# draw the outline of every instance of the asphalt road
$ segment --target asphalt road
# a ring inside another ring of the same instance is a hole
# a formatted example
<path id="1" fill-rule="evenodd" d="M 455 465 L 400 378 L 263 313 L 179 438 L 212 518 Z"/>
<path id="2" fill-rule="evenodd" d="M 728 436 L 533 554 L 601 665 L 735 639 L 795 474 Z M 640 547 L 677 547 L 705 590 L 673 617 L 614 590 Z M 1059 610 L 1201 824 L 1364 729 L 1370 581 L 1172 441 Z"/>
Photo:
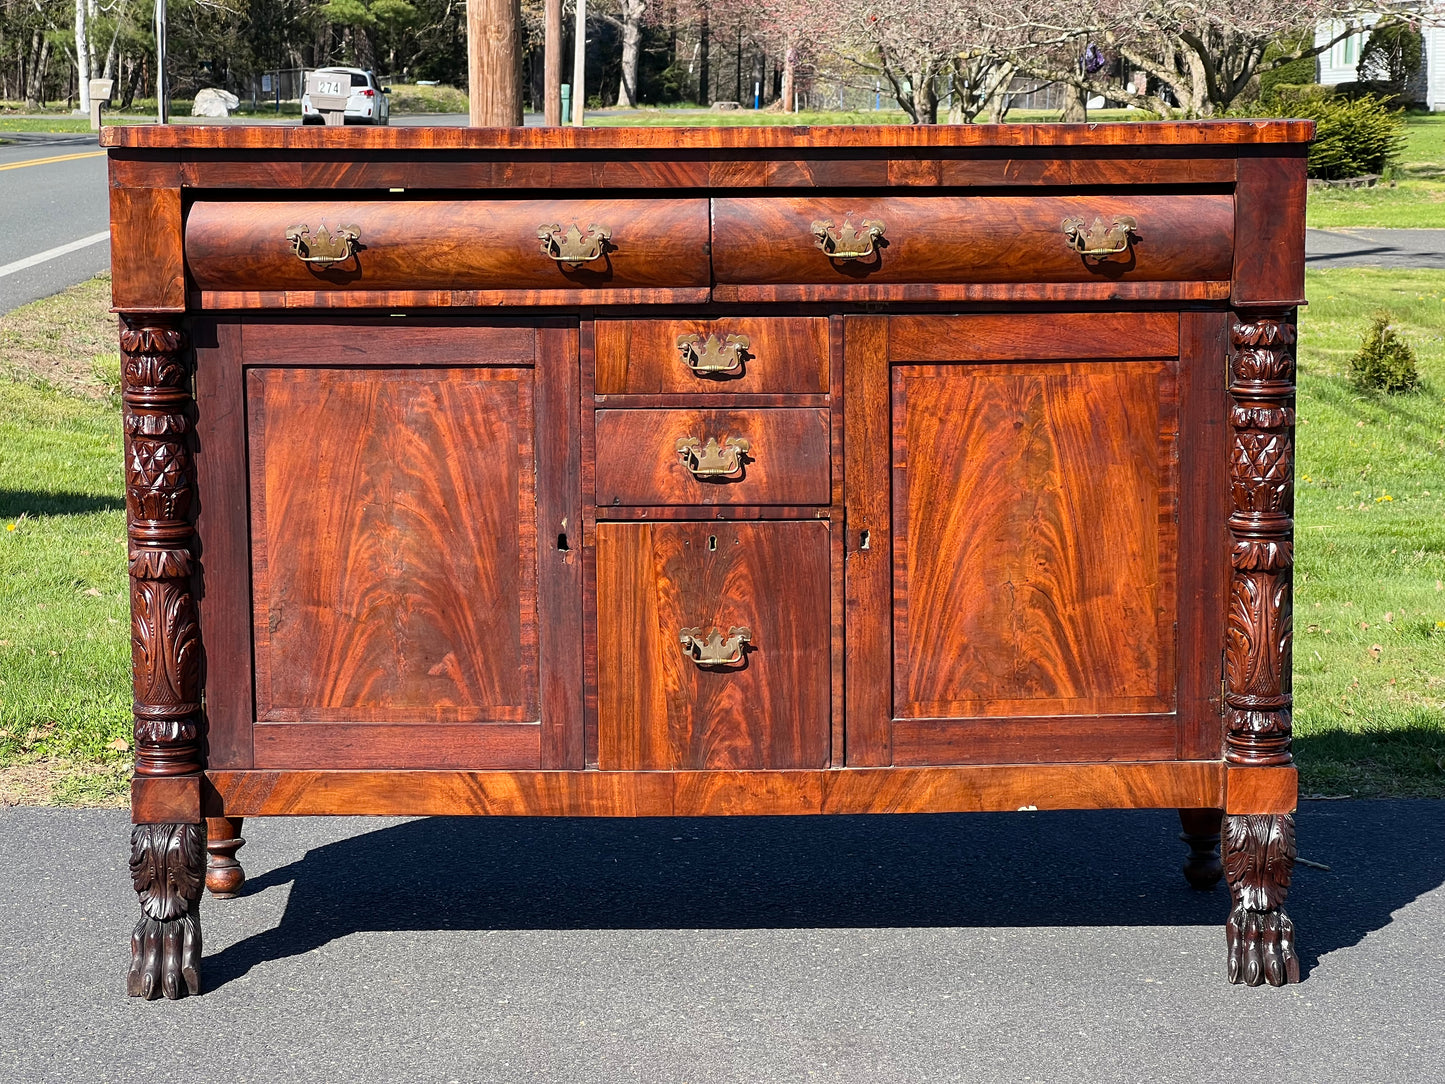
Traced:
<path id="1" fill-rule="evenodd" d="M 1402 269 L 1445 269 L 1445 229 L 1374 229 L 1353 228 L 1330 230 L 1308 230 L 1306 237 L 1306 260 L 1309 267 L 1357 266 Z"/>
<path id="2" fill-rule="evenodd" d="M 1445 1053 L 1445 802 L 1311 802 L 1298 815 L 1301 855 L 1331 870 L 1297 866 L 1289 908 L 1297 928 L 1306 981 L 1288 989 L 1230 987 L 1224 980 L 1225 889 L 1199 895 L 1184 885 L 1172 811 L 713 820 L 325 819 L 249 821 L 242 853 L 252 880 L 241 899 L 204 902 L 204 994 L 173 1004 L 123 996 L 129 932 L 139 911 L 129 884 L 124 811 L 0 810 L 0 1081 L 28 1082 L 560 1082 L 673 1084 L 837 1082 L 1253 1084 L 1418 1084 L 1441 1079 Z"/>
<path id="3" fill-rule="evenodd" d="M 4 137 L 15 142 L 0 147 L 0 313 L 56 292 L 109 268 L 109 239 L 101 236 L 110 228 L 105 159 L 94 136 L 27 134 Z M 75 242 L 88 242 L 68 252 L 58 251 Z"/>

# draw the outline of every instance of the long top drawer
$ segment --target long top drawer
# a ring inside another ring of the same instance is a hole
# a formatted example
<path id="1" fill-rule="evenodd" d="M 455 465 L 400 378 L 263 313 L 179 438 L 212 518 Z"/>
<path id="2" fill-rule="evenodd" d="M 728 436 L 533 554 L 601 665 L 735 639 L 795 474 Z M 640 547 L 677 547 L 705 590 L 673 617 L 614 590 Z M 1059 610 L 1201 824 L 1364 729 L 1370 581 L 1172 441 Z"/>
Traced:
<path id="1" fill-rule="evenodd" d="M 193 282 L 203 291 L 271 291 L 502 290 L 601 291 L 643 287 L 708 287 L 709 202 L 705 199 L 340 201 L 196 202 L 188 212 L 185 228 L 186 263 Z"/>

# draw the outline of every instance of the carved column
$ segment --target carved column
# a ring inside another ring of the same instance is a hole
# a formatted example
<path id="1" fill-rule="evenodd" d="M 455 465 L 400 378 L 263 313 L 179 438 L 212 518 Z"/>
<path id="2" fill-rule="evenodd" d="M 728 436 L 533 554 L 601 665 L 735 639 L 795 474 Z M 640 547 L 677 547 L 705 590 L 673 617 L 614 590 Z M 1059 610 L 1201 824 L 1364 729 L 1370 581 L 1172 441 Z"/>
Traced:
<path id="1" fill-rule="evenodd" d="M 1231 547 L 1231 579 L 1225 650 L 1226 763 L 1242 766 L 1277 766 L 1291 764 L 1291 681 L 1294 437 L 1294 331 L 1291 311 L 1238 316 L 1232 328 L 1230 383 L 1232 436 L 1230 466 L 1232 509 L 1228 522 Z M 1290 814 L 1229 814 L 1224 817 L 1221 850 L 1233 906 L 1226 930 L 1231 983 L 1280 985 L 1300 981 L 1293 926 L 1283 909 L 1295 860 L 1294 823 Z"/>
<path id="2" fill-rule="evenodd" d="M 1226 642 L 1226 704 L 1228 712 L 1225 754 L 1228 763 L 1253 766 L 1290 764 L 1293 523 L 1294 330 L 1287 313 L 1234 323 L 1230 387 L 1233 436 L 1230 467 L 1232 510 L 1229 520 L 1232 571 Z"/>
<path id="3" fill-rule="evenodd" d="M 172 317 L 125 317 L 121 333 L 134 705 L 135 773 L 138 777 L 188 775 L 202 771 L 198 721 L 200 690 L 200 644 L 192 584 L 192 510 L 194 483 L 188 436 L 192 406 L 185 336 Z M 134 932 L 128 990 L 132 996 L 176 998 L 199 990 L 200 933 L 197 908 L 205 869 L 204 828 L 198 824 L 138 824 L 132 834 L 131 871 L 144 913 Z"/>

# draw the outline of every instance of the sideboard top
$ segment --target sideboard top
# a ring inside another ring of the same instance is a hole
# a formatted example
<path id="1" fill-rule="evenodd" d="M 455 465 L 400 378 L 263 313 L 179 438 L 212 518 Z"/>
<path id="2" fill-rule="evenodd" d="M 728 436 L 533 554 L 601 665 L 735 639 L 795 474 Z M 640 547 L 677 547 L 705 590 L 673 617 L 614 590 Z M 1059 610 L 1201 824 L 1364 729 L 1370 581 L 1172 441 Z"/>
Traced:
<path id="1" fill-rule="evenodd" d="M 984 148 L 1110 146 L 1212 146 L 1305 143 L 1314 137 L 1314 123 L 1307 120 L 1203 120 L 1199 121 L 1061 124 L 694 127 L 618 128 L 526 127 L 498 128 L 434 127 L 333 128 L 301 126 L 238 126 L 172 125 L 108 126 L 101 131 L 100 145 L 115 148 L 383 151 L 657 151 L 735 149 Z"/>

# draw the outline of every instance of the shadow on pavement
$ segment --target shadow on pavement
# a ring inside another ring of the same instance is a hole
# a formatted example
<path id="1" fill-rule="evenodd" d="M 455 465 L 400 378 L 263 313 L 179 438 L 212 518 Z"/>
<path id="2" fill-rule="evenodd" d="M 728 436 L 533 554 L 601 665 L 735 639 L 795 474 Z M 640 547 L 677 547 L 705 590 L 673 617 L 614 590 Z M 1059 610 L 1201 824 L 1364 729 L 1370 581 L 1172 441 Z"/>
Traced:
<path id="1" fill-rule="evenodd" d="M 265 961 L 301 954 L 353 932 L 368 930 L 637 929 L 1206 925 L 1222 928 L 1230 904 L 1223 885 L 1206 894 L 1188 889 L 1179 870 L 1186 849 L 1177 839 L 1178 825 L 1172 811 L 1098 811 L 1090 812 L 865 817 L 585 820 L 502 818 L 433 818 L 405 822 L 314 849 L 304 859 L 251 879 L 247 894 L 293 882 L 281 924 L 230 946 L 206 961 L 207 985 L 215 989 Z M 1390 922 L 1393 912 L 1445 881 L 1445 801 L 1308 803 L 1299 818 L 1300 854 L 1332 870 L 1297 867 L 1290 903 L 1306 972 L 1326 953 L 1352 945 Z M 265 847 L 265 824 L 250 823 L 250 858 Z"/>

